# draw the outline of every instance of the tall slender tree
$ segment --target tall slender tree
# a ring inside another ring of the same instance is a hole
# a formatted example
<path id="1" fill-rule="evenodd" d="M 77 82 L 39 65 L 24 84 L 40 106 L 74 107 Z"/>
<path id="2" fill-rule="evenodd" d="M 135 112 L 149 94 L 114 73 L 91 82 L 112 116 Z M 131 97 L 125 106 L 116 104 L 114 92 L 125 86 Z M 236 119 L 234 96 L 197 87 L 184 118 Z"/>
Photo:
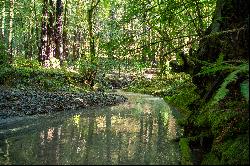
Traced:
<path id="1" fill-rule="evenodd" d="M 9 63 L 12 63 L 13 57 L 13 48 L 12 46 L 13 42 L 12 44 L 13 40 L 13 26 L 14 10 L 14 0 L 10 0 L 9 3 L 10 1 L 10 8 L 9 12 L 10 10 L 9 15 L 10 19 L 9 20 L 9 28 L 8 43 L 8 53 Z"/>
<path id="2" fill-rule="evenodd" d="M 63 55 L 63 40 L 62 36 L 63 30 L 63 23 L 62 25 L 63 17 L 63 4 L 62 0 L 57 0 L 56 7 L 56 37 L 55 41 L 56 47 L 56 57 L 60 59 L 60 65 L 62 66 L 64 58 Z"/>
<path id="3" fill-rule="evenodd" d="M 47 25 L 48 19 L 47 21 L 48 15 L 48 0 L 43 0 L 43 6 L 42 17 L 42 21 L 41 40 L 40 55 L 39 59 L 43 64 L 44 65 L 46 66 L 45 61 L 48 60 L 49 57 L 47 56 L 48 38 L 48 29 Z"/>

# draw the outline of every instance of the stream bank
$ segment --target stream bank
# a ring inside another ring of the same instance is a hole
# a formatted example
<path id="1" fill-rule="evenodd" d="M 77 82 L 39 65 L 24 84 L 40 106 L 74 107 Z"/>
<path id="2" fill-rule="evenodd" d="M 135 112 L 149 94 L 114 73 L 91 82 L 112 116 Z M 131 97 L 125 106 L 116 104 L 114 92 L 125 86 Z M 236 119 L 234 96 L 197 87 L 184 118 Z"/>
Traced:
<path id="1" fill-rule="evenodd" d="M 128 99 L 123 96 L 116 94 L 109 94 L 102 92 L 87 92 L 83 93 L 63 92 L 52 92 L 38 91 L 34 89 L 29 89 L 23 90 L 11 88 L 7 89 L 0 86 L 0 119 L 10 118 L 10 117 L 30 115 L 50 113 L 80 109 L 94 107 L 98 107 L 109 106 L 121 103 L 126 101 Z"/>

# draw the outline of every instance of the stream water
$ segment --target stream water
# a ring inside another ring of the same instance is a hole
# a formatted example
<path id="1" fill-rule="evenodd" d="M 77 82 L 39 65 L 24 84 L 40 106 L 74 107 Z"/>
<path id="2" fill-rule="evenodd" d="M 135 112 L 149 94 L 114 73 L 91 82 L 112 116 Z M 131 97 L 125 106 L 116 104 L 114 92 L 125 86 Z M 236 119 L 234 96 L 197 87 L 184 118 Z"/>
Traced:
<path id="1" fill-rule="evenodd" d="M 148 95 L 120 92 L 128 98 L 128 102 L 116 106 L 84 110 L 60 112 L 55 114 L 20 118 L 0 123 L 0 165 L 13 164 L 57 164 L 55 165 L 74 164 L 106 165 L 115 164 L 148 164 L 157 165 L 161 164 L 165 165 L 180 164 L 180 155 L 178 143 L 173 140 L 181 134 L 181 130 L 177 126 L 173 110 L 165 103 L 163 99 Z"/>

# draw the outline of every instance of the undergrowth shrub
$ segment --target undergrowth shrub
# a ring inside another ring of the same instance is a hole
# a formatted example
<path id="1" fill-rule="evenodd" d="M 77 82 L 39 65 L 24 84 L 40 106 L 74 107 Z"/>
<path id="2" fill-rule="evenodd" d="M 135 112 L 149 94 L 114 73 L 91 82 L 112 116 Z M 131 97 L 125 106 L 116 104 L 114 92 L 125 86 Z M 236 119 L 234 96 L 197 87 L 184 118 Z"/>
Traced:
<path id="1" fill-rule="evenodd" d="M 90 89 L 84 85 L 84 77 L 80 74 L 66 70 L 63 70 L 51 68 L 43 68 L 37 60 L 29 60 L 22 58 L 17 58 L 11 66 L 6 64 L 0 66 L 0 84 L 7 86 L 19 88 L 23 88 L 29 87 L 42 90 L 49 91 L 67 91 L 80 92 L 89 91 Z"/>

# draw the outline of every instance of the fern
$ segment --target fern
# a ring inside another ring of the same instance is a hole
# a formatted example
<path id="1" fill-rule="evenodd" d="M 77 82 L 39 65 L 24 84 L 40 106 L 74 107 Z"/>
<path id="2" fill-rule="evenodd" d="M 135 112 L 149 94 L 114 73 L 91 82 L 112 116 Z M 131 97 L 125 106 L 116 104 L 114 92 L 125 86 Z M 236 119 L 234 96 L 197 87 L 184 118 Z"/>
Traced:
<path id="1" fill-rule="evenodd" d="M 240 88 L 241 86 L 241 93 L 245 98 L 247 101 L 248 103 L 249 99 L 249 80 L 245 80 L 242 84 L 241 82 Z"/>
<path id="2" fill-rule="evenodd" d="M 236 70 L 232 72 L 226 77 L 224 81 L 221 85 L 219 89 L 217 91 L 215 95 L 212 100 L 211 105 L 213 105 L 217 103 L 221 100 L 228 94 L 229 90 L 226 88 L 228 84 L 232 82 L 237 80 L 238 77 L 237 76 L 238 73 L 243 73 L 247 72 L 248 74 L 249 66 L 248 64 L 241 64 L 243 65 L 236 66 Z M 244 94 L 245 94 L 247 90 L 246 91 L 246 86 L 247 85 L 243 84 L 243 88 Z M 242 90 L 242 85 L 241 88 Z"/>
<path id="3" fill-rule="evenodd" d="M 222 53 L 220 53 L 219 56 L 214 64 L 210 64 L 202 68 L 202 71 L 197 75 L 213 74 L 214 74 L 219 71 L 225 70 L 229 70 L 230 71 L 235 70 L 235 66 L 231 64 L 226 63 L 223 61 L 224 57 L 224 54 Z"/>
<path id="4" fill-rule="evenodd" d="M 198 75 L 214 74 L 219 71 L 226 70 L 227 70 L 231 71 L 235 69 L 235 66 L 230 64 L 223 64 L 217 65 L 219 64 L 214 64 L 214 65 L 207 67 L 203 67 L 202 70 Z"/>

